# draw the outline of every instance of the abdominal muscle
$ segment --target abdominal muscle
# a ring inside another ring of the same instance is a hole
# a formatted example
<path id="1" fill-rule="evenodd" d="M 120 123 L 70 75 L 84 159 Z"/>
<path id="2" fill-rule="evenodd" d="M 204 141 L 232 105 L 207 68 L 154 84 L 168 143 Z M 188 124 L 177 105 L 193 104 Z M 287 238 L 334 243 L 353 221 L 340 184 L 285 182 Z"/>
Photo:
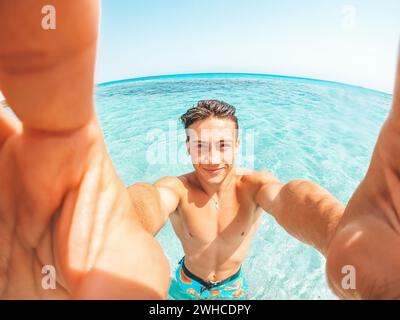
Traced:
<path id="1" fill-rule="evenodd" d="M 236 232 L 234 227 L 231 233 L 227 230 L 216 232 L 202 228 L 203 232 L 199 233 L 194 230 L 190 230 L 183 220 L 175 212 L 171 217 L 171 221 L 176 234 L 181 241 L 185 255 L 185 267 L 192 273 L 205 281 L 221 281 L 235 274 L 240 268 L 245 258 L 255 232 L 260 222 L 260 215 L 259 212 L 253 222 L 248 226 L 244 232 Z"/>

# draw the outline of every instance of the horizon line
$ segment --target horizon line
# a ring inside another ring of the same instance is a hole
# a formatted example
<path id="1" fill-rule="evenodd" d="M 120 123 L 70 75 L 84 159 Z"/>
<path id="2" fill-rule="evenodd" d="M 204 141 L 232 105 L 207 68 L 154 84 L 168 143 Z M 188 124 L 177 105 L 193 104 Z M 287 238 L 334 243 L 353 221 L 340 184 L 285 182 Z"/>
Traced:
<path id="1" fill-rule="evenodd" d="M 167 74 L 136 77 L 116 80 L 101 82 L 94 85 L 100 87 L 116 84 L 130 82 L 142 81 L 146 81 L 164 78 L 172 78 L 185 77 L 198 76 L 217 75 L 240 76 L 247 77 L 245 76 L 259 77 L 282 78 L 296 79 L 309 81 L 320 82 L 328 83 L 337 85 L 354 87 L 355 88 L 373 91 L 377 93 L 392 96 L 393 94 L 379 90 L 348 83 L 336 81 L 315 78 L 311 78 L 298 76 L 281 75 L 273 74 L 255 73 L 235 72 L 203 72 L 199 73 L 187 73 Z"/>

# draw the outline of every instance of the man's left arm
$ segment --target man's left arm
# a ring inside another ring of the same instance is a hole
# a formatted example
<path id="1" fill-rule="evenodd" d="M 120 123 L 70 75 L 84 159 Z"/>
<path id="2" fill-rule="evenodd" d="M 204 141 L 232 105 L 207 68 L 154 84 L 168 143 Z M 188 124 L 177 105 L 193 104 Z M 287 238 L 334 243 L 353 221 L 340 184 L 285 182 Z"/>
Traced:
<path id="1" fill-rule="evenodd" d="M 322 187 L 310 181 L 304 180 L 294 180 L 284 184 L 269 173 L 264 172 L 260 174 L 261 182 L 256 197 L 256 201 L 266 212 L 270 213 L 283 228 L 290 234 L 303 242 L 313 246 L 325 256 L 338 224 L 343 214 L 345 207 L 335 197 Z"/>

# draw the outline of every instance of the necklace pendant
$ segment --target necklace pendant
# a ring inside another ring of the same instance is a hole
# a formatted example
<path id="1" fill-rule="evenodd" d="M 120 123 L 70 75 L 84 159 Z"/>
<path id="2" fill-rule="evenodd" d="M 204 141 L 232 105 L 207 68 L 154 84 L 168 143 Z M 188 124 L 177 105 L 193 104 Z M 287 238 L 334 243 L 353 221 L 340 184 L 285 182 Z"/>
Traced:
<path id="1" fill-rule="evenodd" d="M 219 209 L 219 203 L 215 202 L 215 205 L 216 209 Z"/>

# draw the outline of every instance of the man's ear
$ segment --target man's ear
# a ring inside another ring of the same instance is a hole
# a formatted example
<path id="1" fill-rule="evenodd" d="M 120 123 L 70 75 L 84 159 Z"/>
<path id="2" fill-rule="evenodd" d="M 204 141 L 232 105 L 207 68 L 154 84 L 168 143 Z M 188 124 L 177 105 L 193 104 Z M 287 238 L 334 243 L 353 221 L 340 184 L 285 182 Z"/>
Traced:
<path id="1" fill-rule="evenodd" d="M 236 149 L 239 149 L 240 147 L 241 140 L 238 138 L 236 140 Z"/>
<path id="2" fill-rule="evenodd" d="M 188 154 L 190 155 L 190 150 L 189 137 L 187 137 L 186 142 L 185 142 Z"/>

